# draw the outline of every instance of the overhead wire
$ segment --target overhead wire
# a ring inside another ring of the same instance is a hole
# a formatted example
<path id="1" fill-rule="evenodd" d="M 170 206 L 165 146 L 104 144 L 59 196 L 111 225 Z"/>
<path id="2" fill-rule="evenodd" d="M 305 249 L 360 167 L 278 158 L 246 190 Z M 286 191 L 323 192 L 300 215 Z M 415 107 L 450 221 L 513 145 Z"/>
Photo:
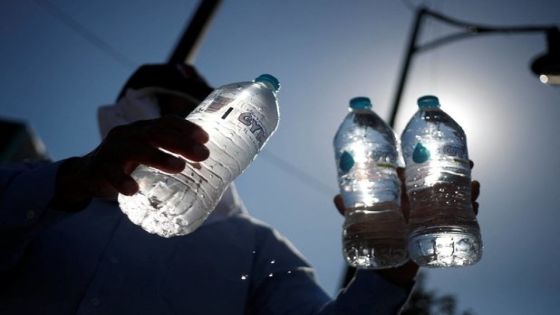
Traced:
<path id="1" fill-rule="evenodd" d="M 53 3 L 47 0 L 32 0 L 49 14 L 78 35 L 104 53 L 112 58 L 124 67 L 128 69 L 135 69 L 138 65 L 125 55 L 72 16 L 66 13 L 59 7 Z M 290 162 L 268 150 L 263 150 L 261 153 L 262 157 L 269 161 L 282 171 L 290 174 L 300 182 L 305 185 L 332 198 L 333 193 L 333 189 L 314 176 L 304 171 Z"/>
<path id="2" fill-rule="evenodd" d="M 438 82 L 438 70 L 437 63 L 439 56 L 437 52 L 431 54 L 429 61 L 429 81 L 431 81 L 431 85 L 437 90 Z M 424 3 L 417 5 L 413 4 L 412 0 L 400 0 L 411 12 L 415 12 L 421 7 L 435 7 L 435 10 L 439 12 L 441 8 L 442 3 L 438 0 L 434 0 L 432 1 L 428 0 L 422 1 Z M 434 37 L 439 34 L 441 29 L 432 21 L 427 21 L 427 28 L 429 33 Z M 415 48 L 419 51 L 423 49 L 423 46 L 419 46 Z M 460 34 L 461 37 L 467 35 Z M 440 43 L 436 41 L 435 44 Z"/>
<path id="3" fill-rule="evenodd" d="M 413 4 L 412 3 L 410 0 L 401 0 L 401 1 L 409 10 L 413 12 L 416 11 L 417 7 Z"/>
<path id="4" fill-rule="evenodd" d="M 104 53 L 112 57 L 117 62 L 127 69 L 137 68 L 138 64 L 130 59 L 110 44 L 97 35 L 83 24 L 70 15 L 66 13 L 59 7 L 53 3 L 47 0 L 31 0 L 39 6 L 46 12 L 94 46 Z"/>
<path id="5" fill-rule="evenodd" d="M 287 161 L 283 158 L 268 150 L 263 150 L 262 156 L 286 172 L 299 179 L 300 182 L 305 183 L 307 186 L 315 188 L 316 190 L 326 194 L 332 197 L 333 195 L 333 189 L 315 177 L 303 171 L 299 168 L 295 166 L 291 163 Z"/>

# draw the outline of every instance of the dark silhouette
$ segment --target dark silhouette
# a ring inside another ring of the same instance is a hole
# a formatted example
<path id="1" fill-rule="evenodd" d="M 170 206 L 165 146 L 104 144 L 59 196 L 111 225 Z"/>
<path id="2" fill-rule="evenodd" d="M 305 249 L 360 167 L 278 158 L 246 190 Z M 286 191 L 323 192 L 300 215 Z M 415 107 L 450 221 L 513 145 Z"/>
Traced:
<path id="1" fill-rule="evenodd" d="M 415 288 L 408 302 L 402 310 L 401 315 L 475 315 L 474 311 L 470 309 L 459 311 L 457 305 L 457 299 L 454 295 L 448 294 L 439 295 L 436 290 L 428 290 L 425 285 L 426 279 L 426 275 L 423 271 L 417 275 Z"/>

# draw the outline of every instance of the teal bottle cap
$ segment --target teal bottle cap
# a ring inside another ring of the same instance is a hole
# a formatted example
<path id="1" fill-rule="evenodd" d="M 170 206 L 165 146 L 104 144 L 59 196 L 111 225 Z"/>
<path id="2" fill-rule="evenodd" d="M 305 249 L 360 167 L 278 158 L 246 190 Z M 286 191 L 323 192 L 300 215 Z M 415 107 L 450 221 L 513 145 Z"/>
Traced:
<path id="1" fill-rule="evenodd" d="M 267 74 L 262 74 L 255 79 L 255 82 L 261 82 L 268 83 L 272 85 L 275 91 L 278 91 L 280 88 L 280 84 L 277 78 L 276 79 L 273 75 Z"/>
<path id="2" fill-rule="evenodd" d="M 368 109 L 372 107 L 372 105 L 371 100 L 367 97 L 355 97 L 350 100 L 350 107 L 353 109 Z"/>
<path id="3" fill-rule="evenodd" d="M 436 96 L 430 95 L 426 95 L 419 98 L 418 98 L 417 102 L 418 106 L 422 109 L 429 108 L 436 108 L 440 106 L 439 100 Z"/>

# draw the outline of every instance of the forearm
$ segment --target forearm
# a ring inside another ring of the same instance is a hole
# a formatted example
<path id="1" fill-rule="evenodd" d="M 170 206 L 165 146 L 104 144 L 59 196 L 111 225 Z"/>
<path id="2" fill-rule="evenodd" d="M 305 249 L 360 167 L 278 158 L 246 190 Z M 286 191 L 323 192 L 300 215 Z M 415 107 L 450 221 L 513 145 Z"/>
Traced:
<path id="1" fill-rule="evenodd" d="M 311 268 L 293 268 L 286 272 L 273 272 L 273 277 L 268 279 L 255 290 L 257 299 L 251 301 L 250 305 L 254 308 L 250 314 L 266 315 L 277 314 L 289 314 L 293 313 L 315 315 L 359 315 L 374 314 L 387 315 L 398 314 L 406 302 L 414 284 L 413 280 L 398 285 L 380 275 L 378 271 L 368 270 L 359 270 L 348 286 L 339 292 L 335 299 L 330 299 L 319 286 L 314 279 Z"/>
<path id="2" fill-rule="evenodd" d="M 414 284 L 414 280 L 407 284 L 401 283 L 397 284 L 389 280 L 378 271 L 368 270 L 358 270 L 349 285 L 340 292 L 334 301 L 335 305 L 333 314 L 394 314 L 398 314 L 403 306 L 406 302 Z"/>
<path id="3" fill-rule="evenodd" d="M 390 282 L 402 288 L 407 289 L 413 286 L 415 282 L 415 279 L 419 269 L 418 265 L 411 260 L 410 260 L 405 264 L 395 268 L 381 269 L 376 271 L 381 277 Z"/>
<path id="4" fill-rule="evenodd" d="M 0 253 L 0 271 L 5 271 L 16 263 L 22 255 L 25 247 L 41 228 L 50 222 L 52 218 L 60 214 L 49 209 L 49 203 L 54 194 L 56 175 L 62 162 L 50 163 L 45 162 L 31 165 L 21 165 L 17 167 L 0 169 Z"/>

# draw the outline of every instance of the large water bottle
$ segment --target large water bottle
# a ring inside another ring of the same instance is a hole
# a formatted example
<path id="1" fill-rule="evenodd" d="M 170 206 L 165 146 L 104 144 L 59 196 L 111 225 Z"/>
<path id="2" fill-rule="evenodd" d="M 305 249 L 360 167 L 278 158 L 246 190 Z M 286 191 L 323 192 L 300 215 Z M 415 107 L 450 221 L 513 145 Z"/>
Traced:
<path id="1" fill-rule="evenodd" d="M 471 201 L 471 174 L 465 134 L 461 127 L 447 114 L 442 111 L 437 97 L 429 95 L 418 99 L 419 109 L 405 128 L 401 139 L 403 154 L 406 165 L 406 188 L 411 208 L 409 218 L 409 239 L 408 248 L 410 257 L 419 265 L 430 267 L 445 267 L 470 265 L 479 261 L 482 253 L 482 246 L 480 232 Z"/>
<path id="2" fill-rule="evenodd" d="M 396 171 L 399 156 L 397 140 L 391 128 L 371 110 L 372 104 L 367 97 L 355 97 L 350 102 L 350 112 L 343 121 L 338 130 L 334 139 L 335 156 L 337 165 L 339 186 L 346 210 L 343 228 L 343 253 L 347 262 L 354 267 L 366 269 L 377 269 L 393 267 L 403 264 L 408 258 L 406 248 L 406 226 L 400 207 L 401 184 Z"/>
<path id="3" fill-rule="evenodd" d="M 276 94 L 280 86 L 277 78 L 264 73 L 252 82 L 241 82 L 222 86 L 209 95 L 186 119 L 202 127 L 209 135 L 208 147 L 210 154 L 208 159 L 200 163 L 188 162 L 184 170 L 177 174 L 168 174 L 147 166 L 140 165 L 131 175 L 139 183 L 139 192 L 131 196 L 119 195 L 118 199 L 122 210 L 133 222 L 149 232 L 165 237 L 177 236 L 190 233 L 197 229 L 214 209 L 230 183 L 245 170 L 277 127 L 279 119 L 278 103 Z"/>

